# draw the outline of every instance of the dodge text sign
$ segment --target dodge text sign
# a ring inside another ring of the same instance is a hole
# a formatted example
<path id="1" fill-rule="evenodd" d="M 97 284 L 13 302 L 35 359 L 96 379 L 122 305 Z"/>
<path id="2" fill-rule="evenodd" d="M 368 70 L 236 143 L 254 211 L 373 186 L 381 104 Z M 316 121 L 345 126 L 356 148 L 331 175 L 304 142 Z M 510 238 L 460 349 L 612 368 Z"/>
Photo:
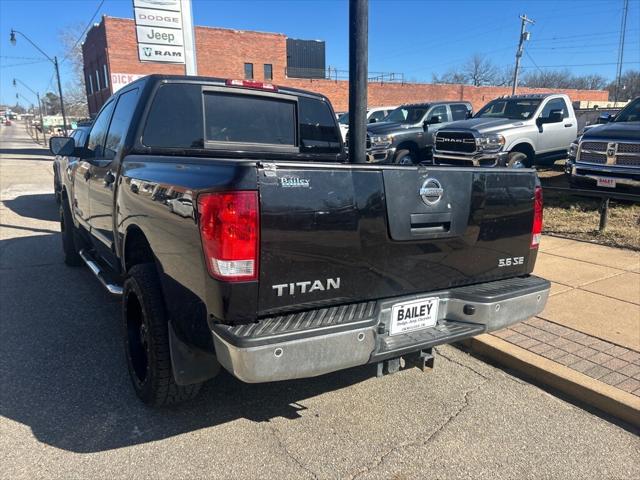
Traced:
<path id="1" fill-rule="evenodd" d="M 160 11 L 140 8 L 134 8 L 135 22 L 137 26 L 163 27 L 181 29 L 182 27 L 182 19 L 179 12 Z"/>

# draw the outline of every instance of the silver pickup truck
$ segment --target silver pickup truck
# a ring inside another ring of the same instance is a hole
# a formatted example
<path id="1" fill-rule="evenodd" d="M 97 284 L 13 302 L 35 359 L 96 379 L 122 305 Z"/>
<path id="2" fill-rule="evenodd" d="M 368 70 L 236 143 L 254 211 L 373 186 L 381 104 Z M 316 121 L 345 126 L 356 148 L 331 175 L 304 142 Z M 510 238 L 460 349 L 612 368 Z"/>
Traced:
<path id="1" fill-rule="evenodd" d="M 504 97 L 493 100 L 483 107 L 473 118 L 452 123 L 438 131 L 435 137 L 434 163 L 439 164 L 486 166 L 532 167 L 536 163 L 551 163 L 566 156 L 567 149 L 577 135 L 577 121 L 568 95 L 558 94 L 531 94 Z"/>

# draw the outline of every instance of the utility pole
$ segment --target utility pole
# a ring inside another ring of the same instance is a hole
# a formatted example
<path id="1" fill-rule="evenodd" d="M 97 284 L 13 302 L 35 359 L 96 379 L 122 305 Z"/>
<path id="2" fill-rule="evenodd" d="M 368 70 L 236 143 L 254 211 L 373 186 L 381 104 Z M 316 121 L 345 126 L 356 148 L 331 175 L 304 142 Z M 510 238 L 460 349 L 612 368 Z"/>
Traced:
<path id="1" fill-rule="evenodd" d="M 42 132 L 43 138 L 43 144 L 46 144 L 46 135 L 44 127 L 43 116 L 43 111 L 42 104 L 39 93 L 30 88 L 29 86 L 20 80 L 13 78 L 13 86 L 17 88 L 17 81 L 21 84 L 26 88 L 33 94 L 36 95 L 38 103 L 38 108 L 40 120 L 40 127 Z M 36 131 L 37 132 L 37 128 Z"/>
<path id="2" fill-rule="evenodd" d="M 524 42 L 530 40 L 530 32 L 526 32 L 526 24 L 535 24 L 534 20 L 528 18 L 525 13 L 525 15 L 520 15 L 521 23 L 521 27 L 520 38 L 518 48 L 516 54 L 514 74 L 513 80 L 512 91 L 512 95 L 515 95 L 517 87 L 520 64 L 520 61 L 524 51 Z"/>
<path id="3" fill-rule="evenodd" d="M 367 97 L 368 55 L 368 0 L 349 0 L 349 133 L 349 163 L 362 163 L 366 161 L 366 119 Z"/>
<path id="4" fill-rule="evenodd" d="M 626 30 L 626 22 L 628 10 L 628 0 L 624 0 L 621 27 L 619 46 L 617 65 L 616 82 L 614 97 L 614 102 L 618 102 L 622 71 L 624 49 Z"/>

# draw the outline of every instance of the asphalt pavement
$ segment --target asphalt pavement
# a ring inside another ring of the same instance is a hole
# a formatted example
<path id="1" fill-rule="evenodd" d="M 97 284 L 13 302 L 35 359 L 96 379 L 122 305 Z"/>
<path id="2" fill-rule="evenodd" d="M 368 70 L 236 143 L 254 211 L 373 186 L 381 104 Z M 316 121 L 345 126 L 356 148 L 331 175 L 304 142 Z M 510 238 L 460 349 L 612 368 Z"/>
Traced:
<path id="1" fill-rule="evenodd" d="M 377 379 L 373 367 L 356 368 L 313 379 L 248 386 L 225 373 L 206 385 L 194 403 L 158 411 L 143 406 L 136 398 L 127 375 L 119 325 L 120 303 L 107 294 L 86 268 L 69 268 L 62 261 L 57 208 L 52 191 L 51 158 L 27 137 L 20 122 L 0 129 L 0 475 L 3 479 L 66 478 L 227 478 L 339 478 L 450 479 L 596 478 L 619 479 L 640 478 L 640 441 L 636 430 L 578 406 L 449 345 L 437 349 L 435 370 L 424 373 L 415 368 Z"/>

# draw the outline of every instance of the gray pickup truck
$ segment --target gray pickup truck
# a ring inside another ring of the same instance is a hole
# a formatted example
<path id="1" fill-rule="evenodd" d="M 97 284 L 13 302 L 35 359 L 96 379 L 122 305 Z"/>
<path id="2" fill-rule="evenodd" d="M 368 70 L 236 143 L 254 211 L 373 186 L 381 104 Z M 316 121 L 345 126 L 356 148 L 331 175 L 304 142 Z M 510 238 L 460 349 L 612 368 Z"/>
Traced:
<path id="1" fill-rule="evenodd" d="M 574 140 L 577 133 L 577 121 L 569 97 L 562 94 L 531 94 L 503 97 L 493 100 L 486 105 L 471 119 L 451 123 L 437 132 L 435 138 L 434 163 L 441 164 L 487 166 L 530 167 L 537 163 L 548 163 L 566 157 L 567 148 Z"/>
<path id="2" fill-rule="evenodd" d="M 438 101 L 426 103 L 403 105 L 394 110 L 381 122 L 368 125 L 367 130 L 367 160 L 372 163 L 416 164 L 423 160 L 431 157 L 435 132 L 454 121 L 469 118 L 472 114 L 472 105 L 468 102 L 455 102 Z"/>

